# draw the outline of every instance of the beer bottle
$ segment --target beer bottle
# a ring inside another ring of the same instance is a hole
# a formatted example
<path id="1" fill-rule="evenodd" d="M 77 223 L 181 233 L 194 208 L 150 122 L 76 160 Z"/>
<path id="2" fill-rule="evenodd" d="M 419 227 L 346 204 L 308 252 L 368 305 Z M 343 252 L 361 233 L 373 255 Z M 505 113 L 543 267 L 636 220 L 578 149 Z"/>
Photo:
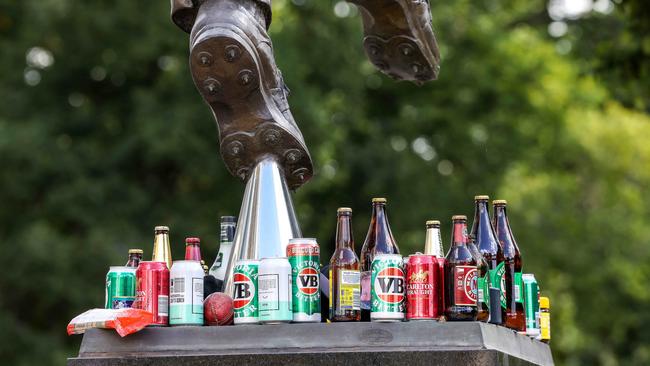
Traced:
<path id="1" fill-rule="evenodd" d="M 477 301 L 478 297 L 477 284 L 477 261 L 475 256 L 471 252 L 468 246 L 469 240 L 467 232 L 467 218 L 463 215 L 457 215 L 452 217 L 453 224 L 452 239 L 452 245 L 447 255 L 445 269 L 445 315 L 448 321 L 473 321 L 477 320 Z"/>
<path id="2" fill-rule="evenodd" d="M 426 222 L 426 234 L 424 254 L 435 256 L 436 267 L 438 270 L 438 277 L 441 281 L 440 288 L 443 290 L 439 291 L 440 295 L 438 299 L 438 306 L 442 315 L 444 312 L 445 305 L 444 298 L 445 265 L 446 260 L 442 243 L 440 227 L 440 221 L 436 220 L 430 220 Z"/>
<path id="3" fill-rule="evenodd" d="M 185 260 L 201 261 L 200 244 L 200 238 L 196 237 L 188 237 L 185 241 L 186 246 L 185 249 Z"/>
<path id="4" fill-rule="evenodd" d="M 474 218 L 471 231 L 471 237 L 473 238 L 479 254 L 484 264 L 487 268 L 487 272 L 484 276 L 479 273 L 479 298 L 482 300 L 479 309 L 478 320 L 487 321 L 489 317 L 489 310 L 482 311 L 482 308 L 489 309 L 489 288 L 494 287 L 499 288 L 504 268 L 503 259 L 503 250 L 498 241 L 490 219 L 488 207 L 489 196 L 485 195 L 479 195 L 475 197 L 475 207 Z M 505 319 L 505 307 L 501 313 L 501 319 Z M 504 307 L 505 305 L 505 296 L 502 300 Z"/>
<path id="5" fill-rule="evenodd" d="M 352 210 L 349 208 L 338 208 L 337 215 L 336 248 L 330 260 L 329 273 L 329 318 L 333 321 L 360 321 L 360 283 L 359 260 L 354 250 L 354 242 L 351 222 Z"/>
<path id="6" fill-rule="evenodd" d="M 143 250 L 141 249 L 129 249 L 128 254 L 128 260 L 126 264 L 124 265 L 127 267 L 137 268 L 139 264 L 142 259 L 143 254 Z"/>
<path id="7" fill-rule="evenodd" d="M 232 216 L 222 216 L 220 220 L 220 242 L 219 251 L 215 260 L 209 271 L 209 273 L 221 282 L 224 280 L 226 270 L 229 263 L 232 246 L 234 240 L 236 225 L 236 217 Z"/>
<path id="8" fill-rule="evenodd" d="M 369 229 L 361 251 L 361 310 L 362 321 L 370 321 L 371 297 L 371 264 L 376 254 L 400 254 L 399 249 L 393 237 L 388 221 L 386 210 L 386 198 L 372 198 L 372 214 Z"/>
<path id="9" fill-rule="evenodd" d="M 493 224 L 497 238 L 503 249 L 504 261 L 504 273 L 501 282 L 505 288 L 506 312 L 504 320 L 506 326 L 519 332 L 526 332 L 525 313 L 522 292 L 523 291 L 522 276 L 522 260 L 519 249 L 517 245 L 510 227 L 506 211 L 507 201 L 503 200 L 494 200 Z"/>
<path id="10" fill-rule="evenodd" d="M 172 259 L 169 236 L 169 228 L 166 226 L 156 226 L 154 231 L 155 233 L 154 245 L 153 250 L 152 261 L 157 262 L 166 262 L 168 269 L 170 269 L 172 265 Z"/>

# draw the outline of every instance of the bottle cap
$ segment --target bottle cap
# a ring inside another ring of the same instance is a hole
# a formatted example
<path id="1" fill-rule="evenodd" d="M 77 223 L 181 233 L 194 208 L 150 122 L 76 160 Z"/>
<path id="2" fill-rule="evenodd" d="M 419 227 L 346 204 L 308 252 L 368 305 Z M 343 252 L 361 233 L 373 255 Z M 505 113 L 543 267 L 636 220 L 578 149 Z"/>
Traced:
<path id="1" fill-rule="evenodd" d="M 156 226 L 154 230 L 157 232 L 160 231 L 167 231 L 167 232 L 169 231 L 169 227 L 165 226 Z"/>
<path id="2" fill-rule="evenodd" d="M 487 195 L 477 195 L 473 198 L 476 200 L 489 200 L 489 196 Z"/>
<path id="3" fill-rule="evenodd" d="M 337 209 L 337 213 L 351 213 L 352 211 L 352 209 L 348 207 L 341 207 Z"/>
<path id="4" fill-rule="evenodd" d="M 128 254 L 143 254 L 143 250 L 141 249 L 129 249 L 128 252 Z"/>
<path id="5" fill-rule="evenodd" d="M 436 220 L 429 220 L 427 221 L 426 222 L 426 226 L 432 226 L 430 225 L 436 226 L 440 226 L 440 221 Z"/>
<path id="6" fill-rule="evenodd" d="M 372 198 L 372 203 L 385 203 L 387 202 L 386 198 Z"/>
<path id="7" fill-rule="evenodd" d="M 548 297 L 540 297 L 539 300 L 540 308 L 544 308 L 549 309 L 550 307 L 550 301 Z"/>
<path id="8" fill-rule="evenodd" d="M 461 220 L 467 220 L 467 217 L 464 215 L 455 215 L 453 216 L 452 217 L 452 221 Z"/>
<path id="9" fill-rule="evenodd" d="M 199 245 L 200 243 L 200 238 L 196 237 L 189 237 L 185 239 L 186 245 L 193 244 Z"/>
<path id="10" fill-rule="evenodd" d="M 505 200 L 494 200 L 492 201 L 493 205 L 507 205 L 507 201 Z"/>
<path id="11" fill-rule="evenodd" d="M 237 218 L 235 217 L 237 216 L 221 216 L 220 220 L 222 224 L 223 223 L 236 223 Z"/>

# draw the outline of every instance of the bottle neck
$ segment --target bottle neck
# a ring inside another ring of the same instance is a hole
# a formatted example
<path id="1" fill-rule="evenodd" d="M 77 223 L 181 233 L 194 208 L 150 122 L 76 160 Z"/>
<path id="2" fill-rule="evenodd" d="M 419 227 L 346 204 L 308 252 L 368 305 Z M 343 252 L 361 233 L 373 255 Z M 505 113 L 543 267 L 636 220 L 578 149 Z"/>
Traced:
<path id="1" fill-rule="evenodd" d="M 201 259 L 200 246 L 197 244 L 186 244 L 185 256 L 185 260 L 189 260 L 200 261 Z"/>
<path id="2" fill-rule="evenodd" d="M 351 216 L 346 214 L 344 215 L 339 215 L 337 220 L 336 243 L 336 249 L 342 249 L 346 248 L 349 249 L 354 250 L 354 243 L 352 230 L 351 225 Z"/>
<path id="3" fill-rule="evenodd" d="M 399 250 L 392 234 L 385 209 L 385 203 L 373 203 L 373 211 L 369 229 L 365 244 L 370 248 L 375 248 L 377 253 L 399 253 Z"/>
<path id="4" fill-rule="evenodd" d="M 477 247 L 481 252 L 487 252 L 497 254 L 499 247 L 495 232 L 489 217 L 488 204 L 488 200 L 480 200 L 476 202 L 474 220 L 471 231 L 471 235 L 474 239 Z"/>
<path id="5" fill-rule="evenodd" d="M 440 228 L 432 225 L 427 227 L 426 234 L 424 254 L 437 256 L 438 257 L 444 257 Z"/>
<path id="6" fill-rule="evenodd" d="M 138 267 L 140 260 L 141 262 L 142 256 L 141 254 L 133 253 L 128 255 L 130 256 L 129 257 L 126 266 L 131 267 Z"/>
<path id="7" fill-rule="evenodd" d="M 452 238 L 452 246 L 466 246 L 469 240 L 467 232 L 467 225 L 465 221 L 455 221 L 453 225 Z"/>
<path id="8" fill-rule="evenodd" d="M 516 253 L 518 251 L 516 243 L 509 224 L 509 219 L 508 219 L 506 206 L 501 205 L 497 205 L 494 209 L 494 226 L 497 236 L 497 238 L 503 247 L 504 257 L 513 257 Z"/>
<path id="9" fill-rule="evenodd" d="M 170 266 L 171 258 L 169 236 L 168 232 L 157 232 L 155 235 L 153 253 L 152 257 L 152 261 L 167 262 Z"/>
<path id="10" fill-rule="evenodd" d="M 221 223 L 220 242 L 221 244 L 226 243 L 230 243 L 234 240 L 235 230 L 236 225 L 233 223 L 228 222 L 228 223 Z"/>

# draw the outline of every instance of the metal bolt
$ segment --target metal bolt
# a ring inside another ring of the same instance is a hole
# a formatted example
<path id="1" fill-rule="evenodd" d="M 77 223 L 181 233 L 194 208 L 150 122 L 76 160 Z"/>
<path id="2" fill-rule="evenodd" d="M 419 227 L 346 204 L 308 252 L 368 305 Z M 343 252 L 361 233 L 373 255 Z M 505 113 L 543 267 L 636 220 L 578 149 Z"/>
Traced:
<path id="1" fill-rule="evenodd" d="M 221 88 L 221 84 L 215 79 L 213 78 L 209 78 L 204 81 L 204 86 L 206 90 L 209 94 L 216 94 Z"/>
<path id="2" fill-rule="evenodd" d="M 285 157 L 287 161 L 287 162 L 292 163 L 299 161 L 301 154 L 299 150 L 295 149 L 290 149 L 285 153 Z"/>
<path id="3" fill-rule="evenodd" d="M 247 85 L 251 82 L 253 78 L 253 74 L 251 70 L 245 69 L 246 70 L 242 70 L 239 74 L 239 78 L 240 84 L 245 86 Z"/>
<path id="4" fill-rule="evenodd" d="M 280 138 L 280 134 L 278 131 L 274 130 L 267 130 L 264 134 L 264 142 L 269 145 L 274 145 L 278 142 Z"/>
<path id="5" fill-rule="evenodd" d="M 229 151 L 230 155 L 235 156 L 239 155 L 243 150 L 244 148 L 242 143 L 238 141 L 232 141 L 228 146 L 228 153 Z"/>
<path id="6" fill-rule="evenodd" d="M 231 62 L 235 61 L 239 56 L 240 56 L 241 52 L 240 48 L 236 45 L 230 45 L 225 48 L 225 57 L 226 61 Z"/>
<path id="7" fill-rule="evenodd" d="M 199 52 L 198 57 L 199 61 L 202 66 L 210 66 L 212 63 L 212 55 L 208 52 L 203 51 L 205 52 Z"/>

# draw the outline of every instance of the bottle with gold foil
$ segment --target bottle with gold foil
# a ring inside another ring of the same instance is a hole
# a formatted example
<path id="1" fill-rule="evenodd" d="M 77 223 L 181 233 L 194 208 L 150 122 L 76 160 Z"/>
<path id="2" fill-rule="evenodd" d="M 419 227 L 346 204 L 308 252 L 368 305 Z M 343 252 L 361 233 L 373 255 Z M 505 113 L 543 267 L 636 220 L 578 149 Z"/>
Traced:
<path id="1" fill-rule="evenodd" d="M 426 222 L 426 231 L 425 246 L 423 254 L 436 256 L 437 257 L 445 257 L 441 236 L 440 227 L 440 221 L 436 220 L 430 220 Z"/>
<path id="2" fill-rule="evenodd" d="M 157 262 L 165 262 L 169 270 L 172 265 L 172 259 L 170 243 L 169 236 L 169 227 L 165 226 L 156 226 L 154 232 L 155 234 L 152 261 Z"/>

